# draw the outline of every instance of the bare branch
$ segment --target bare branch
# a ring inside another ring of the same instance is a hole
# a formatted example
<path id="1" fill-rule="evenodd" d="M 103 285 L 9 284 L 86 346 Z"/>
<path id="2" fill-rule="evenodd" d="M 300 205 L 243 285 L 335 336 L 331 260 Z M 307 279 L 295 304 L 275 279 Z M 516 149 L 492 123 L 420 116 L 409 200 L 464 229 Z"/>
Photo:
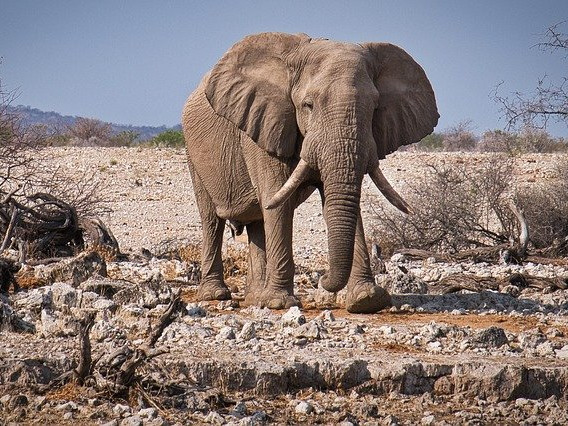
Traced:
<path id="1" fill-rule="evenodd" d="M 545 129 L 551 120 L 568 125 L 568 77 L 564 77 L 560 83 L 551 83 L 545 74 L 537 83 L 535 90 L 529 93 L 515 92 L 508 95 L 499 94 L 503 81 L 497 85 L 492 95 L 493 100 L 500 105 L 500 111 L 506 122 L 506 126 L 508 130 L 527 126 L 541 129 Z M 565 58 L 568 57 L 568 33 L 559 29 L 568 22 L 564 21 L 549 27 L 543 36 L 544 40 L 536 45 L 541 49 L 553 52 L 560 50 L 565 51 Z"/>

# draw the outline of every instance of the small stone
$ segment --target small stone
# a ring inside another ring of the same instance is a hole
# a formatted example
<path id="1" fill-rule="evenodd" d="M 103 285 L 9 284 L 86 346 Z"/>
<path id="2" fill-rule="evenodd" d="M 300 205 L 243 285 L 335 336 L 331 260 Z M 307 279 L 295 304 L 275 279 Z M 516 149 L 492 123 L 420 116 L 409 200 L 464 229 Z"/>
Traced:
<path id="1" fill-rule="evenodd" d="M 205 418 L 205 422 L 212 424 L 219 425 L 221 425 L 225 423 L 224 419 L 220 414 L 215 411 L 211 411 Z"/>
<path id="2" fill-rule="evenodd" d="M 294 335 L 299 338 L 303 337 L 311 339 L 321 339 L 325 333 L 327 333 L 324 327 L 319 324 L 317 320 L 313 320 L 300 326 L 294 331 Z"/>
<path id="3" fill-rule="evenodd" d="M 400 310 L 402 311 L 409 312 L 414 312 L 414 307 L 408 304 L 404 304 L 400 306 Z"/>
<path id="4" fill-rule="evenodd" d="M 256 336 L 256 330 L 254 322 L 250 321 L 247 321 L 243 326 L 238 336 L 240 340 L 246 341 L 250 340 Z"/>
<path id="5" fill-rule="evenodd" d="M 118 426 L 118 420 L 114 419 L 108 422 L 103 424 L 102 426 Z"/>
<path id="6" fill-rule="evenodd" d="M 287 312 L 282 315 L 281 320 L 283 326 L 298 326 L 306 323 L 305 317 L 297 306 L 292 306 Z"/>
<path id="7" fill-rule="evenodd" d="M 63 419 L 66 420 L 71 420 L 73 417 L 73 413 L 71 412 L 67 412 L 63 415 Z"/>
<path id="8" fill-rule="evenodd" d="M 351 326 L 349 330 L 349 334 L 353 335 L 364 334 L 365 332 L 365 331 L 362 325 L 358 324 L 354 324 L 356 325 Z"/>
<path id="9" fill-rule="evenodd" d="M 313 407 L 310 403 L 305 401 L 302 401 L 297 404 L 295 408 L 295 412 L 299 414 L 303 414 L 308 415 L 313 412 Z"/>
<path id="10" fill-rule="evenodd" d="M 387 415 L 387 416 L 383 418 L 380 424 L 384 426 L 397 426 L 400 424 L 398 418 L 392 415 Z"/>
<path id="11" fill-rule="evenodd" d="M 421 422 L 422 425 L 428 426 L 433 424 L 435 419 L 434 416 L 435 415 L 430 415 L 422 417 Z"/>
<path id="12" fill-rule="evenodd" d="M 555 351 L 556 357 L 562 359 L 568 359 L 568 345 L 564 345 L 562 348 Z"/>
<path id="13" fill-rule="evenodd" d="M 137 415 L 133 415 L 125 418 L 120 422 L 120 426 L 143 426 L 143 421 L 141 417 Z"/>
<path id="14" fill-rule="evenodd" d="M 206 310 L 202 307 L 200 306 L 196 303 L 191 303 L 186 306 L 186 309 L 189 316 L 194 317 L 205 317 L 206 315 Z"/>
<path id="15" fill-rule="evenodd" d="M 514 297 L 515 297 L 519 296 L 520 292 L 520 288 L 514 285 L 506 285 L 508 286 L 504 286 L 500 291 L 501 293 L 508 294 Z"/>
<path id="16" fill-rule="evenodd" d="M 555 352 L 553 344 L 549 341 L 547 341 L 540 344 L 536 346 L 536 351 L 540 356 L 544 356 L 555 355 Z"/>
<path id="17" fill-rule="evenodd" d="M 558 328 L 552 327 L 548 329 L 547 328 L 546 335 L 548 338 L 559 337 L 564 337 L 564 333 L 560 330 Z"/>
<path id="18" fill-rule="evenodd" d="M 243 416 L 246 415 L 247 411 L 247 409 L 246 404 L 242 401 L 240 401 L 236 403 L 234 409 L 233 407 L 233 412 Z"/>
<path id="19" fill-rule="evenodd" d="M 335 321 L 335 317 L 332 311 L 328 310 L 325 310 L 317 317 L 320 318 L 324 321 L 333 322 Z"/>
<path id="20" fill-rule="evenodd" d="M 395 329 L 391 326 L 385 325 L 378 328 L 378 329 L 382 334 L 387 335 L 391 335 L 395 333 Z"/>
<path id="21" fill-rule="evenodd" d="M 476 335 L 474 339 L 476 343 L 482 344 L 487 347 L 497 348 L 503 345 L 508 343 L 507 337 L 503 329 L 498 327 L 493 326 L 481 331 Z"/>
<path id="22" fill-rule="evenodd" d="M 131 409 L 129 406 L 122 404 L 116 404 L 113 408 L 112 412 L 113 411 L 116 414 L 123 416 L 131 413 Z"/>
<path id="23" fill-rule="evenodd" d="M 435 352 L 439 352 L 441 350 L 442 346 L 441 342 L 437 341 L 432 341 L 434 342 L 429 342 L 427 345 L 428 350 Z"/>
<path id="24" fill-rule="evenodd" d="M 234 328 L 229 326 L 226 326 L 221 328 L 216 338 L 216 339 L 221 341 L 224 340 L 232 340 L 236 338 Z"/>
<path id="25" fill-rule="evenodd" d="M 6 406 L 9 402 L 11 398 L 11 395 L 8 394 L 1 397 L 0 398 L 0 403 L 4 406 Z"/>
<path id="26" fill-rule="evenodd" d="M 137 414 L 142 418 L 147 419 L 152 419 L 156 417 L 157 415 L 157 410 L 154 408 L 150 407 L 150 408 L 141 409 Z"/>
<path id="27" fill-rule="evenodd" d="M 530 404 L 530 402 L 528 399 L 524 398 L 517 398 L 515 401 L 515 406 L 520 407 L 522 407 Z"/>
<path id="28" fill-rule="evenodd" d="M 88 405 L 92 407 L 96 407 L 102 404 L 103 403 L 100 399 L 96 398 L 92 398 L 87 400 Z"/>
<path id="29" fill-rule="evenodd" d="M 77 404 L 75 402 L 71 401 L 65 403 L 63 403 L 56 406 L 55 409 L 58 411 L 76 411 L 78 408 Z"/>
<path id="30" fill-rule="evenodd" d="M 404 254 L 400 253 L 396 253 L 391 257 L 390 261 L 393 263 L 401 262 L 405 262 L 406 260 Z"/>

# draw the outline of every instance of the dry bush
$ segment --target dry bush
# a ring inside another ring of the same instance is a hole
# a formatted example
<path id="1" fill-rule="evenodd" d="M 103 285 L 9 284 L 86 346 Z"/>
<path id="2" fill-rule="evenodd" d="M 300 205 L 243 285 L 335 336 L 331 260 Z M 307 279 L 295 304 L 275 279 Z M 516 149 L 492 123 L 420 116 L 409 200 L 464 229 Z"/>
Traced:
<path id="1" fill-rule="evenodd" d="M 380 245 L 385 253 L 390 254 L 401 248 L 410 248 L 453 253 L 469 249 L 502 244 L 519 245 L 520 225 L 511 208 L 511 201 L 523 212 L 529 229 L 530 243 L 533 249 L 561 248 L 552 252 L 555 256 L 566 255 L 568 234 L 568 158 L 561 156 L 556 167 L 556 179 L 542 182 L 537 185 L 525 185 L 517 187 L 513 184 L 513 163 L 509 156 L 491 156 L 481 167 L 455 163 L 450 166 L 426 166 L 423 180 L 408 189 L 405 194 L 415 213 L 405 216 L 379 200 L 372 200 L 371 209 L 376 215 L 376 220 L 370 234 Z"/>
<path id="2" fill-rule="evenodd" d="M 562 156 L 556 165 L 556 180 L 525 187 L 518 191 L 518 204 L 524 211 L 530 232 L 530 239 L 535 248 L 540 249 L 549 247 L 563 240 L 568 237 L 568 157 Z"/>
<path id="3" fill-rule="evenodd" d="M 491 158 L 481 167 L 472 167 L 462 163 L 449 166 L 426 165 L 422 180 L 405 190 L 405 195 L 414 212 L 410 215 L 404 215 L 385 203 L 377 200 L 371 200 L 371 208 L 376 218 L 371 234 L 387 254 L 399 248 L 416 248 L 434 251 L 454 253 L 461 250 L 482 246 L 506 243 L 518 234 L 516 223 L 508 206 L 509 194 L 511 187 L 513 164 L 507 157 L 496 156 Z"/>
<path id="4" fill-rule="evenodd" d="M 503 152 L 512 155 L 518 155 L 526 153 L 547 153 L 564 152 L 568 151 L 568 142 L 562 138 L 556 138 L 552 136 L 544 130 L 532 127 L 524 127 L 521 132 L 515 133 L 497 130 L 484 133 L 478 145 L 477 150 L 483 152 Z"/>
<path id="5" fill-rule="evenodd" d="M 68 127 L 67 132 L 70 137 L 79 139 L 84 144 L 100 145 L 100 144 L 110 140 L 112 133 L 112 126 L 109 124 L 96 119 L 79 117 L 74 123 L 74 124 Z"/>
<path id="6" fill-rule="evenodd" d="M 44 126 L 23 126 L 21 117 L 8 108 L 15 96 L 14 93 L 5 91 L 0 83 L 0 246 L 5 249 L 21 242 L 25 245 L 30 242 L 24 236 L 35 235 L 36 229 L 31 229 L 30 223 L 37 223 L 41 225 L 38 229 L 45 229 L 45 235 L 37 235 L 37 242 L 47 247 L 47 242 L 58 238 L 55 234 L 59 233 L 64 234 L 68 229 L 74 234 L 72 227 L 76 225 L 76 217 L 91 216 L 102 213 L 105 209 L 101 195 L 100 181 L 86 175 L 79 179 L 72 181 L 59 170 L 54 170 L 44 161 L 46 148 L 49 142 L 49 134 Z M 76 236 L 70 235 L 68 243 L 64 242 L 62 248 L 65 252 L 74 250 L 73 242 Z M 66 212 L 64 220 L 60 223 L 58 214 L 54 223 L 52 211 L 57 208 Z"/>
<path id="7" fill-rule="evenodd" d="M 471 129 L 471 121 L 467 120 L 461 122 L 445 131 L 443 134 L 443 139 L 442 146 L 444 151 L 462 151 L 466 152 L 475 150 L 477 142 L 477 138 Z"/>
<path id="8" fill-rule="evenodd" d="M 515 155 L 521 153 L 518 140 L 518 135 L 515 133 L 499 130 L 495 130 L 491 131 L 488 131 L 483 134 L 477 148 L 478 151 L 483 152 L 502 152 L 511 155 Z"/>
<path id="9" fill-rule="evenodd" d="M 9 92 L 5 92 L 0 83 L 0 199 L 10 193 L 17 195 L 23 194 L 39 182 L 38 173 L 40 166 L 36 160 L 38 154 L 45 145 L 44 134 L 35 127 L 25 128 L 18 116 L 9 112 L 8 108 L 15 95 Z"/>

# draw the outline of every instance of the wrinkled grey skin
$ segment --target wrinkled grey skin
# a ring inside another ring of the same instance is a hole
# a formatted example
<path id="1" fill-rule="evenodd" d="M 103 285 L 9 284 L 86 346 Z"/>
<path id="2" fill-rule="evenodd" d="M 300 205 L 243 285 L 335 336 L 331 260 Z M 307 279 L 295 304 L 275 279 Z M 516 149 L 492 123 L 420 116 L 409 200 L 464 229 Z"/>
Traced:
<path id="1" fill-rule="evenodd" d="M 379 172 L 378 161 L 401 146 L 418 141 L 433 131 L 439 117 L 433 91 L 423 70 L 406 52 L 394 45 L 383 43 L 352 44 L 279 33 L 264 33 L 247 37 L 232 47 L 203 79 L 185 104 L 182 120 L 191 174 L 203 226 L 202 277 L 198 294 L 200 300 L 219 300 L 231 298 L 224 281 L 221 254 L 223 229 L 227 220 L 238 228 L 246 227 L 249 243 L 249 266 L 245 303 L 279 309 L 298 304 L 293 292 L 294 264 L 292 250 L 293 210 L 316 189 L 320 190 L 328 232 L 329 270 L 319 282 L 326 290 L 336 292 L 347 286 L 347 309 L 352 312 L 375 312 L 391 304 L 389 295 L 374 283 L 360 215 L 360 199 L 362 179 L 367 172 L 390 201 L 402 210 L 407 212 L 407 206 Z"/>

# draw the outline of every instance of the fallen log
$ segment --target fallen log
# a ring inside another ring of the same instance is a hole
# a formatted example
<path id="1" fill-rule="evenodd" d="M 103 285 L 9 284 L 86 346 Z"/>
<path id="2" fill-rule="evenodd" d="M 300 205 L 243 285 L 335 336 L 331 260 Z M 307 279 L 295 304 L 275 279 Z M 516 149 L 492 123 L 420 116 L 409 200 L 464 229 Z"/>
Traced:
<path id="1" fill-rule="evenodd" d="M 429 293 L 441 295 L 445 294 L 454 293 L 463 290 L 475 292 L 480 292 L 485 290 L 498 291 L 509 285 L 514 285 L 520 289 L 529 288 L 534 288 L 549 292 L 559 290 L 564 290 L 568 288 L 568 278 L 557 277 L 553 278 L 540 277 L 524 274 L 516 273 L 504 278 L 482 277 L 469 274 L 458 273 L 450 275 L 436 282 L 428 284 Z"/>
<path id="2" fill-rule="evenodd" d="M 454 274 L 444 278 L 437 282 L 429 284 L 428 287 L 429 293 L 441 295 L 445 294 L 454 293 L 462 290 L 466 290 L 474 292 L 480 292 L 484 290 L 499 290 L 499 283 L 493 278 L 487 278 L 464 274 Z"/>

